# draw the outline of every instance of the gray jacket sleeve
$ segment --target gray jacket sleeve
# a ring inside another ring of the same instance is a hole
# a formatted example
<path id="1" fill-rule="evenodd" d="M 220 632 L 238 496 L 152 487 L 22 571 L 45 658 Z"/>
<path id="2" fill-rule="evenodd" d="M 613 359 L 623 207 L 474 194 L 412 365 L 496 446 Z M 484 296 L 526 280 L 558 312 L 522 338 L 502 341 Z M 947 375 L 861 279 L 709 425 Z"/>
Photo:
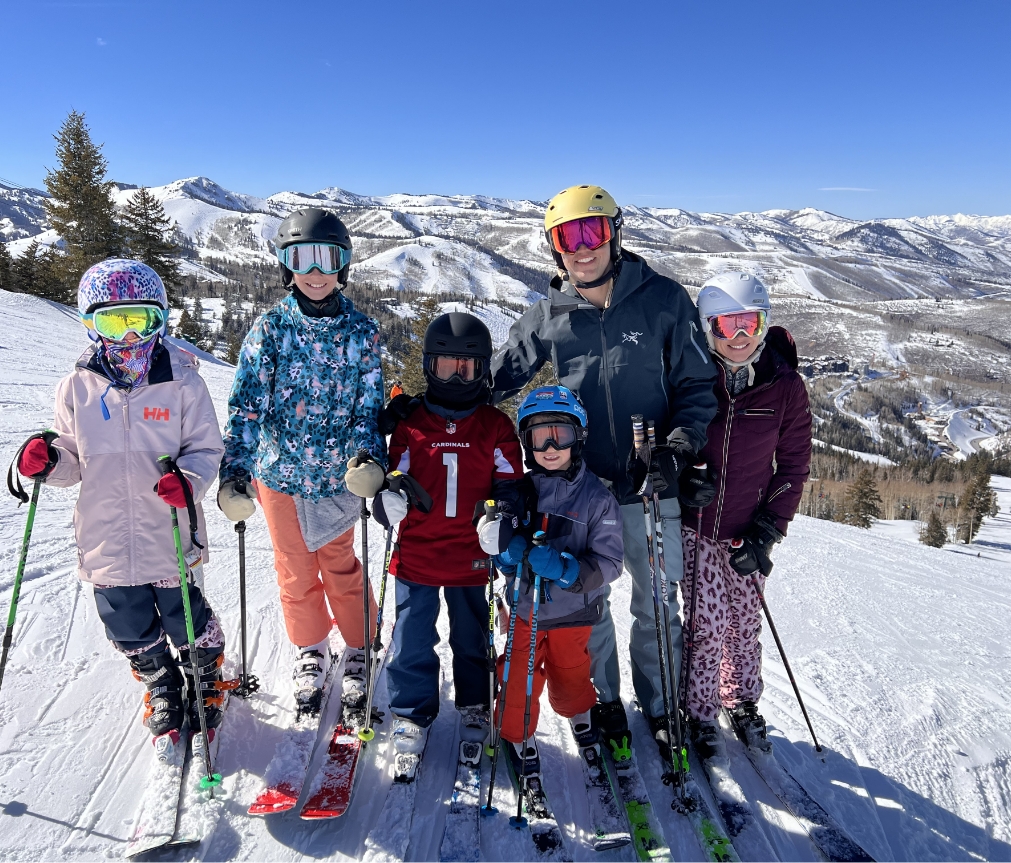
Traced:
<path id="1" fill-rule="evenodd" d="M 53 445 L 60 456 L 57 464 L 46 479 L 46 484 L 55 487 L 70 487 L 82 481 L 77 439 L 75 433 L 72 386 L 71 375 L 62 379 L 57 386 L 53 430 L 59 434 Z"/>
<path id="2" fill-rule="evenodd" d="M 617 500 L 601 486 L 592 503 L 588 522 L 587 549 L 578 559 L 580 570 L 578 579 L 569 590 L 573 592 L 590 593 L 618 579 L 622 573 L 624 556 L 621 511 Z"/>
<path id="3" fill-rule="evenodd" d="M 678 305 L 678 322 L 672 333 L 669 351 L 671 370 L 669 378 L 672 388 L 669 443 L 687 442 L 695 453 L 700 452 L 707 442 L 707 428 L 717 412 L 718 404 L 714 389 L 717 378 L 717 365 L 708 348 L 697 309 L 682 287 Z"/>
<path id="4" fill-rule="evenodd" d="M 193 487 L 194 502 L 200 502 L 209 487 L 217 477 L 219 465 L 224 451 L 224 446 L 213 403 L 205 382 L 194 367 L 187 370 L 186 386 L 183 391 L 183 405 L 181 445 L 176 462 Z"/>
<path id="5" fill-rule="evenodd" d="M 544 299 L 536 302 L 510 327 L 508 339 L 491 360 L 491 371 L 493 378 L 493 404 L 497 404 L 519 392 L 536 374 L 546 361 L 550 360 L 550 350 L 540 339 L 538 334 L 550 306 L 550 300 Z"/>

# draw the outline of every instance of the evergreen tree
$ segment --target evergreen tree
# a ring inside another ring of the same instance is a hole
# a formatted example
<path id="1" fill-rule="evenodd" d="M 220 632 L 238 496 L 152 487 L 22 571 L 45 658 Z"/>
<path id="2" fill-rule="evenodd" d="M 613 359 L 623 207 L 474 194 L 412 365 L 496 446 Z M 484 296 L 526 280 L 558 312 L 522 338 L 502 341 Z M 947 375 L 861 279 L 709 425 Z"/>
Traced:
<path id="1" fill-rule="evenodd" d="M 174 333 L 177 338 L 183 339 L 194 345 L 198 346 L 203 337 L 203 329 L 195 317 L 190 312 L 188 308 L 184 308 L 181 316 Z"/>
<path id="2" fill-rule="evenodd" d="M 12 266 L 12 258 L 6 244 L 0 240 L 0 289 L 11 291 L 15 290 L 13 283 Z"/>
<path id="3" fill-rule="evenodd" d="M 172 223 L 165 214 L 163 206 L 145 187 L 141 187 L 130 199 L 121 215 L 121 225 L 130 256 L 148 265 L 158 273 L 166 287 L 170 306 L 177 305 L 177 299 L 173 290 L 181 284 L 179 268 L 176 258 L 181 255 L 181 250 L 173 240 Z"/>
<path id="4" fill-rule="evenodd" d="M 428 295 L 419 304 L 416 315 L 411 322 L 412 338 L 401 355 L 402 365 L 399 375 L 405 393 L 412 395 L 419 395 L 427 389 L 423 366 L 423 356 L 424 336 L 428 326 L 441 312 L 441 304 L 436 296 Z"/>
<path id="5" fill-rule="evenodd" d="M 226 357 L 225 358 L 227 362 L 233 365 L 237 365 L 239 361 L 241 348 L 241 341 L 236 335 L 232 334 L 228 337 Z"/>
<path id="6" fill-rule="evenodd" d="M 968 544 L 975 537 L 979 530 L 984 517 L 995 516 L 998 510 L 996 493 L 990 485 L 990 478 L 989 473 L 985 467 L 975 473 L 959 502 L 959 507 L 963 514 L 959 525 L 958 539 Z"/>
<path id="7" fill-rule="evenodd" d="M 840 518 L 842 522 L 866 529 L 871 527 L 874 519 L 880 517 L 881 513 L 880 509 L 882 501 L 874 478 L 870 470 L 864 468 L 846 491 Z"/>
<path id="8" fill-rule="evenodd" d="M 944 525 L 936 509 L 931 510 L 927 521 L 920 532 L 919 541 L 922 543 L 932 547 L 939 548 L 943 547 L 947 540 L 947 533 Z"/>
<path id="9" fill-rule="evenodd" d="M 71 111 L 55 138 L 59 168 L 48 171 L 44 184 L 52 197 L 44 202 L 49 222 L 64 240 L 65 254 L 56 262 L 60 278 L 67 290 L 75 290 L 83 272 L 95 263 L 121 253 L 120 237 L 111 192 L 113 185 L 105 180 L 107 164 L 101 153 L 101 147 L 93 144 L 83 113 Z"/>
<path id="10" fill-rule="evenodd" d="M 33 240 L 23 255 L 13 261 L 10 270 L 10 279 L 12 290 L 37 296 L 60 303 L 73 304 L 77 290 L 66 288 L 61 278 L 58 257 L 49 246 L 41 249 L 39 240 Z"/>

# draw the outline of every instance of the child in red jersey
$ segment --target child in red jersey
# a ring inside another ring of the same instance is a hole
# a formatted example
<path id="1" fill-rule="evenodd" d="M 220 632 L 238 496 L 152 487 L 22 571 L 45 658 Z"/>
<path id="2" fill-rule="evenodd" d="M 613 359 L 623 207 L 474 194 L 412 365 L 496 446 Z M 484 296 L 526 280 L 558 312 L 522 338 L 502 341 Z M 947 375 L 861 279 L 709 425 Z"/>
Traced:
<path id="1" fill-rule="evenodd" d="M 490 393 L 489 363 L 492 351 L 491 335 L 480 320 L 469 314 L 454 312 L 437 317 L 426 330 L 423 358 L 427 389 L 418 406 L 394 428 L 390 444 L 390 468 L 407 475 L 426 490 L 432 501 L 429 512 L 408 505 L 406 494 L 388 488 L 373 499 L 374 517 L 385 527 L 399 523 L 399 539 L 389 567 L 396 578 L 396 623 L 387 678 L 394 723 L 395 771 L 401 781 L 413 778 L 440 703 L 437 620 L 440 609 L 440 587 L 448 606 L 456 705 L 461 714 L 463 739 L 482 741 L 488 729 L 488 606 L 486 594 L 488 555 L 482 549 L 472 521 L 476 506 L 491 497 L 519 511 L 519 482 L 523 475 L 521 448 L 509 416 L 488 404 Z"/>

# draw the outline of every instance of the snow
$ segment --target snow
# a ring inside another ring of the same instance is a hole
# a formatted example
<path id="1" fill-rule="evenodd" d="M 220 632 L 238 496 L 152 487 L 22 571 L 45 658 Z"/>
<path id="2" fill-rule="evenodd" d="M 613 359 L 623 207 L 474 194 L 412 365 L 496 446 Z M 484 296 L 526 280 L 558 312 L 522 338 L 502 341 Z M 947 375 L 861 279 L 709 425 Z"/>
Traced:
<path id="1" fill-rule="evenodd" d="M 886 466 L 893 466 L 897 463 L 885 456 L 869 453 L 848 449 L 831 444 L 827 444 L 823 441 L 813 438 L 811 443 L 816 447 L 827 448 L 837 452 L 846 453 L 859 460 L 874 464 Z"/>
<path id="2" fill-rule="evenodd" d="M 945 431 L 945 435 L 957 448 L 963 458 L 976 452 L 983 441 L 994 436 L 992 432 L 984 429 L 977 429 L 976 423 L 967 419 L 967 411 L 961 410 L 952 413 Z"/>
<path id="3" fill-rule="evenodd" d="M 778 754 L 808 790 L 876 860 L 1011 859 L 1011 789 L 1007 768 L 1011 754 L 1011 600 L 1007 588 L 1011 543 L 1011 480 L 997 478 L 1002 513 L 986 522 L 973 547 L 931 549 L 888 533 L 798 517 L 777 555 L 766 593 L 824 752 L 816 756 L 769 631 L 764 631 L 766 691 L 761 702 Z M 23 860 L 98 860 L 123 856 L 152 759 L 149 735 L 140 723 L 142 689 L 105 637 L 90 590 L 76 579 L 71 518 L 76 491 L 43 488 L 0 705 L 0 829 L 9 858 Z M 352 860 L 363 855 L 367 835 L 382 835 L 378 821 L 390 782 L 386 722 L 365 754 L 352 807 L 341 820 L 308 824 L 291 815 L 256 818 L 245 815 L 288 717 L 292 652 L 284 634 L 266 529 L 259 514 L 249 520 L 247 536 L 248 631 L 251 666 L 263 688 L 248 701 L 232 700 L 222 730 L 218 768 L 224 776 L 224 797 L 208 815 L 215 829 L 201 847 L 161 851 L 161 860 Z M 0 446 L 11 457 L 24 438 L 51 422 L 54 387 L 88 343 L 73 311 L 32 297 L 0 292 Z M 593 853 L 583 827 L 586 810 L 579 765 L 565 720 L 553 714 L 545 696 L 538 736 L 546 766 L 545 785 L 575 860 L 630 860 L 627 852 Z M 436 860 L 455 772 L 456 722 L 448 673 L 418 790 L 408 858 Z M 236 674 L 239 638 L 236 542 L 232 527 L 211 502 L 206 509 L 212 559 L 206 570 L 207 593 L 229 637 L 226 673 Z M 627 654 L 622 657 L 623 683 L 640 767 L 676 860 L 701 860 L 699 848 L 683 820 L 673 813 L 643 716 L 633 706 Z M 732 770 L 752 800 L 770 844 L 781 860 L 815 859 L 813 848 L 730 740 Z M 9 603 L 25 516 L 9 497 L 0 507 L 0 610 Z M 530 851 L 502 815 L 482 822 L 482 855 L 487 859 L 525 859 Z M 233 369 L 221 362 L 200 365 L 222 421 Z M 628 576 L 614 587 L 612 604 L 621 643 L 628 641 Z M 368 553 L 375 584 L 382 566 L 382 538 L 373 529 Z M 450 668 L 444 614 L 439 649 L 445 669 Z M 27 354 L 28 344 L 45 344 L 47 349 Z M 390 589 L 385 614 L 395 613 Z"/>

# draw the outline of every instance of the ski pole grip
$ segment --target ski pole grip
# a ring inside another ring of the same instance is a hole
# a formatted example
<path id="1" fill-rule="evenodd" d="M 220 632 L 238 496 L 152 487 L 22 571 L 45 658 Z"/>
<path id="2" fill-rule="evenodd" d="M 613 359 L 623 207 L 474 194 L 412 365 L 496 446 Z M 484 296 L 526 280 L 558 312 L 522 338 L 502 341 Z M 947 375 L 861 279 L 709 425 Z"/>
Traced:
<path id="1" fill-rule="evenodd" d="M 546 544 L 547 540 L 546 534 L 543 530 L 539 530 L 534 533 L 532 540 L 532 544 L 535 546 L 542 546 Z"/>
<path id="2" fill-rule="evenodd" d="M 170 455 L 164 455 L 159 457 L 157 461 L 158 466 L 163 476 L 168 474 L 172 471 L 174 464 Z"/>
<path id="3" fill-rule="evenodd" d="M 654 421 L 650 420 L 647 424 L 647 436 L 651 450 L 655 448 L 656 444 L 655 425 Z"/>
<path id="4" fill-rule="evenodd" d="M 631 418 L 632 423 L 634 448 L 641 458 L 643 459 L 645 443 L 644 419 L 642 414 L 634 414 Z"/>
<path id="5" fill-rule="evenodd" d="M 484 503 L 485 516 L 490 520 L 496 520 L 498 517 L 498 508 L 496 502 L 491 499 L 487 499 Z"/>

